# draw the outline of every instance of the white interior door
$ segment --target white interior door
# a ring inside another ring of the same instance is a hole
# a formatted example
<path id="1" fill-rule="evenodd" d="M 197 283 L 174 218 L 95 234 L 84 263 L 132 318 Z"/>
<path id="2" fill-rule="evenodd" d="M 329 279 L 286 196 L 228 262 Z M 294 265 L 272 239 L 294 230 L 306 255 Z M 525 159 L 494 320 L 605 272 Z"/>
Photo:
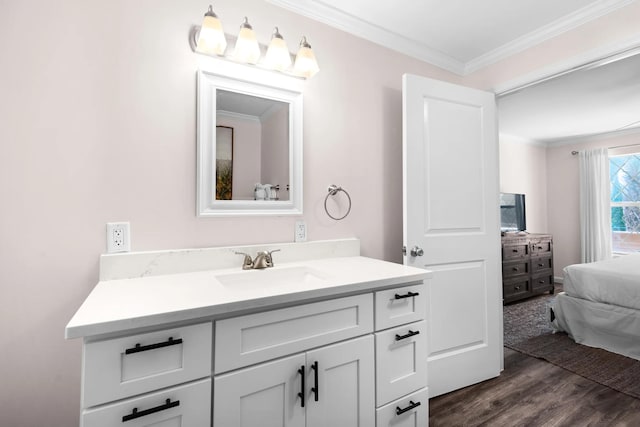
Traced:
<path id="1" fill-rule="evenodd" d="M 428 329 L 428 381 L 430 398 L 499 375 L 502 364 L 502 302 L 500 256 L 498 153 L 495 96 L 491 93 L 412 75 L 403 75 L 403 117 L 404 243 L 407 249 L 405 264 L 432 270 L 433 278 L 429 283 Z"/>

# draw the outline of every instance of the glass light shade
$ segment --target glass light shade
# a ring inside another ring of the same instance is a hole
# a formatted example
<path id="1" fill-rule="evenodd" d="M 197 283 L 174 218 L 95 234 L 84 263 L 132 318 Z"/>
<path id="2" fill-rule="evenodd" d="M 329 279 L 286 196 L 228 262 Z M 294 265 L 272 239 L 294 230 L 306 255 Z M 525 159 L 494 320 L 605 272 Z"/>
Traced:
<path id="1" fill-rule="evenodd" d="M 286 43 L 276 27 L 269 46 L 266 53 L 264 65 L 272 69 L 283 71 L 287 69 L 291 64 L 291 56 Z"/>
<path id="2" fill-rule="evenodd" d="M 296 56 L 294 67 L 294 73 L 299 76 L 309 78 L 316 74 L 319 70 L 319 68 L 314 54 L 310 46 L 305 37 L 304 36 L 300 44 L 300 48 Z"/>
<path id="3" fill-rule="evenodd" d="M 245 16 L 245 20 L 241 27 L 235 46 L 233 58 L 237 61 L 246 63 L 255 64 L 257 63 L 260 56 L 260 49 L 256 38 L 252 28 L 249 24 L 247 19 Z"/>
<path id="4" fill-rule="evenodd" d="M 199 34 L 196 46 L 196 51 L 207 54 L 224 55 L 227 44 L 226 38 L 222 26 L 221 22 L 212 10 L 212 6 L 209 6 L 209 9 L 205 15 L 203 21 Z"/>

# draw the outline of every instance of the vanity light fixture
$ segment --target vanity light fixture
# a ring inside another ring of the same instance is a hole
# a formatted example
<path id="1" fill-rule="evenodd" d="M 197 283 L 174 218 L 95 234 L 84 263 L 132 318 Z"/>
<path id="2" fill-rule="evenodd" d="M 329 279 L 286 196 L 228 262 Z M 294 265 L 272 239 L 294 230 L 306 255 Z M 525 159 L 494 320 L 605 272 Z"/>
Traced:
<path id="1" fill-rule="evenodd" d="M 267 50 L 264 63 L 266 67 L 280 71 L 288 69 L 292 62 L 291 59 L 291 55 L 284 40 L 277 27 L 275 27 L 270 44 Z"/>
<path id="2" fill-rule="evenodd" d="M 247 17 L 245 17 L 244 21 L 241 25 L 239 34 L 237 38 L 233 55 L 233 59 L 237 61 L 252 64 L 256 64 L 260 56 L 260 48 L 252 27 L 249 23 Z"/>
<path id="3" fill-rule="evenodd" d="M 302 77 L 309 78 L 316 74 L 319 70 L 319 68 L 313 51 L 305 36 L 303 36 L 300 45 L 294 64 L 294 74 Z"/>
<path id="4" fill-rule="evenodd" d="M 291 65 L 293 55 L 288 49 L 283 37 L 278 28 L 275 27 L 269 46 L 260 45 L 253 30 L 246 16 L 240 27 L 240 31 L 237 38 L 224 34 L 221 21 L 213 11 L 211 4 L 204 16 L 201 28 L 196 26 L 191 28 L 189 40 L 192 50 L 196 52 L 224 60 L 276 71 L 291 76 L 307 79 L 316 74 L 319 70 L 315 55 L 305 37 L 303 35 L 293 66 Z M 227 41 L 229 37 L 231 41 L 235 40 L 235 46 L 232 53 L 226 53 Z M 264 59 L 259 62 L 262 51 L 267 51 Z"/>
<path id="5" fill-rule="evenodd" d="M 205 14 L 196 45 L 196 51 L 207 54 L 224 55 L 227 44 L 226 38 L 222 26 L 221 22 L 217 16 L 213 11 L 211 4 Z"/>

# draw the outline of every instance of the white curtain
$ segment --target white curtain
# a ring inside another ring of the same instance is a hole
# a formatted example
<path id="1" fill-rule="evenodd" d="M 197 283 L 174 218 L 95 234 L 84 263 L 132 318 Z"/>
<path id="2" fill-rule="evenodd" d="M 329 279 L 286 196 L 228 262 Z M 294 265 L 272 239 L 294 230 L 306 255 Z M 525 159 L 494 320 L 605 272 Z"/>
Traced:
<path id="1" fill-rule="evenodd" d="M 586 263 L 611 258 L 612 252 L 610 193 L 609 162 L 608 151 L 605 147 L 597 149 L 580 151 L 579 155 L 580 175 L 580 215 L 581 237 L 581 262 Z"/>

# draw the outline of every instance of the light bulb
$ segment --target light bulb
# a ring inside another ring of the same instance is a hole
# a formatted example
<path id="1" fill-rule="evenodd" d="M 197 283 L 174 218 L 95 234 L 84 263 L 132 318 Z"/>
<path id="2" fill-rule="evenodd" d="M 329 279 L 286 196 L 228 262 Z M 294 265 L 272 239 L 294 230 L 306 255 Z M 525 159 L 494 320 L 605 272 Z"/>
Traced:
<path id="1" fill-rule="evenodd" d="M 291 56 L 285 41 L 276 26 L 273 35 L 265 57 L 265 65 L 266 67 L 280 71 L 286 70 L 291 64 Z"/>
<path id="2" fill-rule="evenodd" d="M 300 47 L 296 56 L 294 67 L 294 73 L 299 76 L 309 78 L 316 74 L 319 70 L 319 68 L 314 54 L 309 43 L 307 41 L 304 35 L 300 43 Z"/>
<path id="3" fill-rule="evenodd" d="M 198 38 L 196 47 L 196 51 L 207 54 L 224 55 L 227 44 L 226 39 L 221 22 L 213 11 L 211 4 L 208 10 L 205 14 Z"/>
<path id="4" fill-rule="evenodd" d="M 245 17 L 238 36 L 235 46 L 233 58 L 237 61 L 246 63 L 255 64 L 257 63 L 260 56 L 260 49 L 254 32 L 246 17 Z"/>

